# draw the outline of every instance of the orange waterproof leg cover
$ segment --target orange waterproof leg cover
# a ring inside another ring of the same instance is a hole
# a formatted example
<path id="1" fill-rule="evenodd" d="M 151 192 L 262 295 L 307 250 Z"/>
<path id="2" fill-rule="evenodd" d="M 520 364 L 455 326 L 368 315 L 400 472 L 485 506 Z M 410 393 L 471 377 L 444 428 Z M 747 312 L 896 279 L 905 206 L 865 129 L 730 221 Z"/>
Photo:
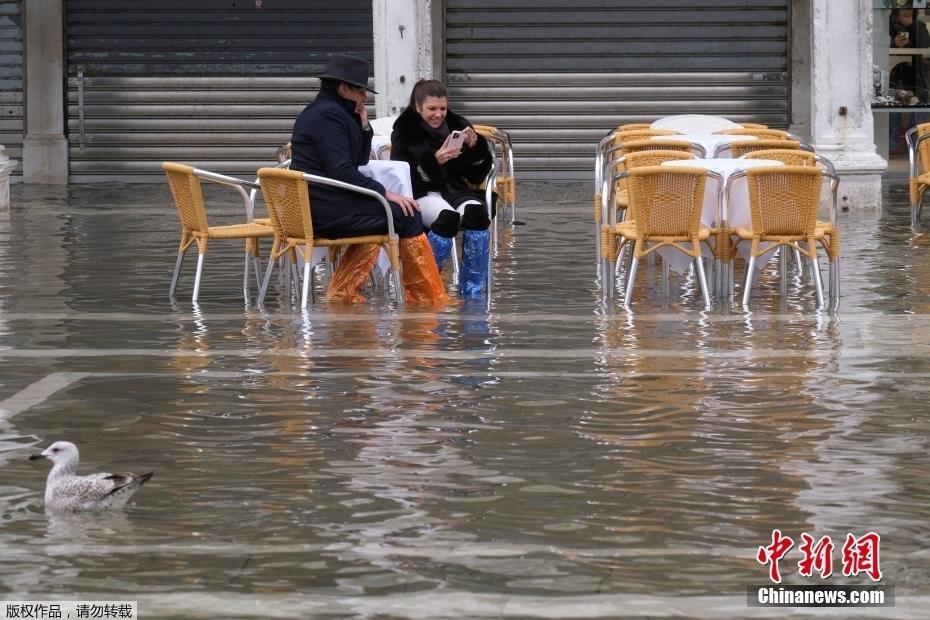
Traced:
<path id="1" fill-rule="evenodd" d="M 360 293 L 361 288 L 368 278 L 377 258 L 379 248 L 378 244 L 359 244 L 350 246 L 339 261 L 328 288 L 326 298 L 328 302 L 350 304 L 364 303 L 365 299 Z"/>
<path id="2" fill-rule="evenodd" d="M 425 234 L 421 234 L 415 237 L 400 239 L 399 245 L 403 284 L 406 294 L 405 296 L 407 303 L 432 305 L 447 302 L 448 300 L 431 248 Z"/>

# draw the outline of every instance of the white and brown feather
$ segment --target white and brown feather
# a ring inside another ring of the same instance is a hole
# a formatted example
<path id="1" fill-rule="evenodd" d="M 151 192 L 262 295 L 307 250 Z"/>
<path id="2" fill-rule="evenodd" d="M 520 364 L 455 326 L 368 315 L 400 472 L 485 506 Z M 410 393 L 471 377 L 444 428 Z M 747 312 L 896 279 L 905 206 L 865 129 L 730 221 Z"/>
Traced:
<path id="1" fill-rule="evenodd" d="M 45 502 L 46 510 L 54 512 L 81 512 L 122 508 L 143 483 L 150 479 L 154 473 L 150 472 L 140 475 L 129 473 L 100 473 L 83 476 L 77 476 L 76 471 L 79 459 L 77 448 L 73 443 L 57 441 L 41 454 L 31 458 L 47 458 L 55 464 L 48 476 L 45 493 Z"/>

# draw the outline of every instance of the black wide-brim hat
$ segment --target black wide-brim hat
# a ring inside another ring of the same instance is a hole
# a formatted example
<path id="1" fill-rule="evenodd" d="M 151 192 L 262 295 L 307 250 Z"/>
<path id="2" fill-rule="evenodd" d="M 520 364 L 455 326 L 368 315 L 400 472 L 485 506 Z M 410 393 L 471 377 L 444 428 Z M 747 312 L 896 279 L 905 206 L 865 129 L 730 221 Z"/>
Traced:
<path id="1" fill-rule="evenodd" d="M 378 92 L 368 86 L 369 64 L 365 59 L 348 55 L 341 55 L 333 57 L 326 69 L 318 77 L 336 80 L 356 86 L 365 88 L 368 91 L 376 94 Z"/>

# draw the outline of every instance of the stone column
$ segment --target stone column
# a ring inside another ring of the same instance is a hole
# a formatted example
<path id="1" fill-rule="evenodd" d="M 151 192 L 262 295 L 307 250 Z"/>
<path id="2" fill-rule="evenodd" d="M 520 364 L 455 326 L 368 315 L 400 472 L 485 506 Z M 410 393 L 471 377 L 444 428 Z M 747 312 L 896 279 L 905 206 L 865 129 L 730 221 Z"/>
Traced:
<path id="1" fill-rule="evenodd" d="M 375 101 L 376 114 L 378 118 L 398 114 L 407 105 L 412 87 L 418 79 L 432 77 L 433 65 L 431 0 L 373 0 L 374 62 L 375 88 L 378 92 Z"/>
<path id="2" fill-rule="evenodd" d="M 4 147 L 0 145 L 0 213 L 4 213 L 9 211 L 10 203 L 10 175 L 15 168 L 17 163 L 15 160 L 11 160 L 3 153 Z"/>
<path id="3" fill-rule="evenodd" d="M 810 4 L 810 139 L 816 151 L 831 159 L 841 177 L 840 190 L 840 204 L 852 208 L 875 208 L 881 206 L 881 176 L 888 163 L 876 153 L 871 106 L 873 50 L 872 25 L 872 0 L 805 0 L 796 4 Z"/>
<path id="4" fill-rule="evenodd" d="M 23 181 L 34 183 L 66 184 L 68 180 L 68 144 L 64 134 L 65 120 L 64 83 L 63 0 L 31 0 L 22 3 L 24 22 L 24 80 L 25 132 L 23 144 Z"/>

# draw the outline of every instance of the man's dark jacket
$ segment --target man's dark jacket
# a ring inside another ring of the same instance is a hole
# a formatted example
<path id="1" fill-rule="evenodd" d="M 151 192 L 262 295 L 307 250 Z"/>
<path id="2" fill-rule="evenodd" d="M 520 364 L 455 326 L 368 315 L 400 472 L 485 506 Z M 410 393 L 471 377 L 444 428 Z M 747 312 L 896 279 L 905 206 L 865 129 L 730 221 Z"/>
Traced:
<path id="1" fill-rule="evenodd" d="M 322 90 L 312 103 L 304 109 L 295 122 L 291 139 L 292 153 L 291 169 L 322 176 L 370 189 L 385 196 L 385 188 L 378 182 L 360 173 L 357 167 L 368 163 L 373 132 L 370 128 L 366 131 L 362 129 L 360 117 L 355 113 L 355 103 L 342 97 L 334 91 Z M 374 199 L 341 189 L 311 184 L 310 188 L 311 210 L 315 232 L 326 237 L 341 236 L 344 230 L 352 231 L 352 212 L 362 209 L 370 214 L 372 204 L 378 204 Z"/>

